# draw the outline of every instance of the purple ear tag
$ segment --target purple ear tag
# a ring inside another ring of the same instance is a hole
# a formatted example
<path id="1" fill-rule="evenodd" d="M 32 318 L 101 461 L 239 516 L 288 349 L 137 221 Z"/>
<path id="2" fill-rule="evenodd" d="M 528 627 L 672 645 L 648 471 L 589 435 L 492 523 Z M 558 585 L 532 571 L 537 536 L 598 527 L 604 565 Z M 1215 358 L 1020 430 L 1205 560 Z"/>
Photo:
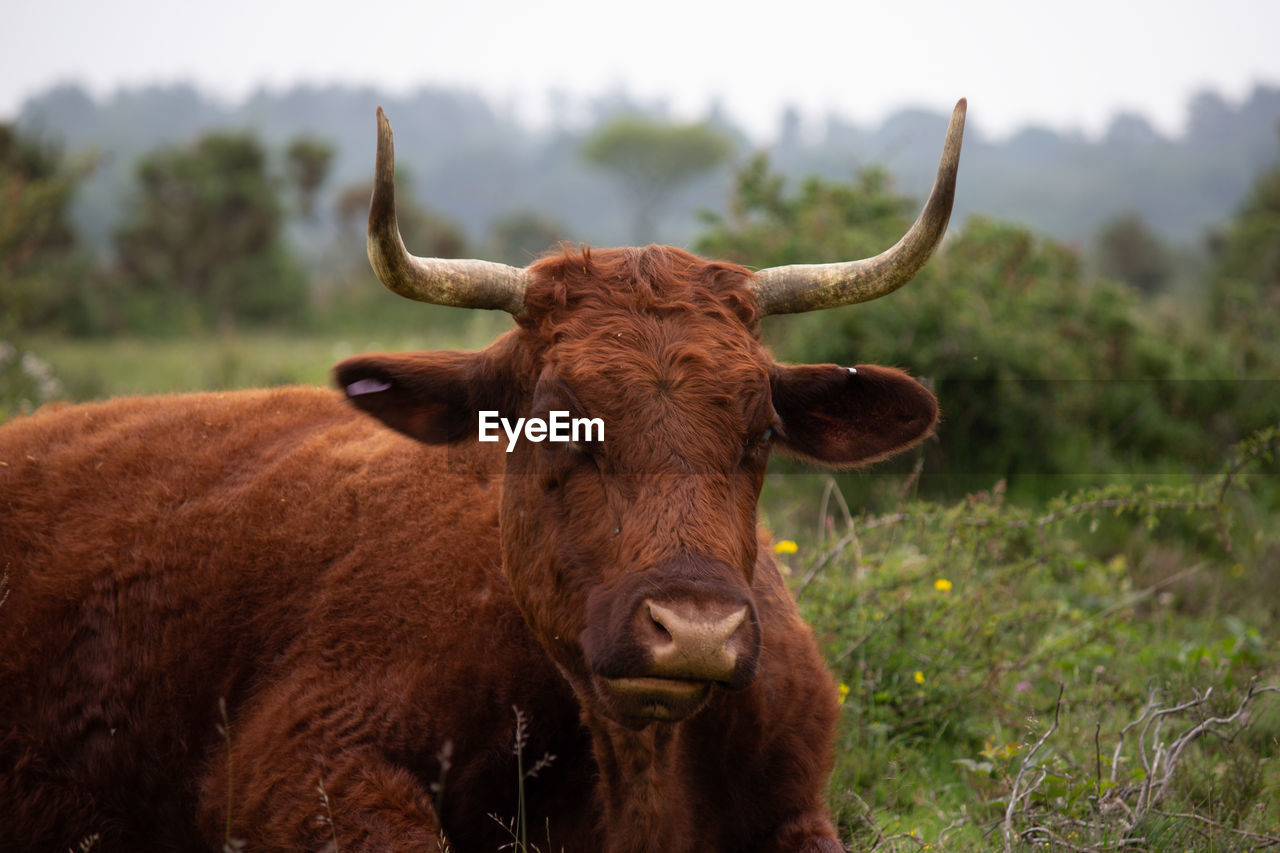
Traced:
<path id="1" fill-rule="evenodd" d="M 390 389 L 392 385 L 391 383 L 383 380 L 365 378 L 352 383 L 346 386 L 346 393 L 351 397 L 383 392 Z"/>

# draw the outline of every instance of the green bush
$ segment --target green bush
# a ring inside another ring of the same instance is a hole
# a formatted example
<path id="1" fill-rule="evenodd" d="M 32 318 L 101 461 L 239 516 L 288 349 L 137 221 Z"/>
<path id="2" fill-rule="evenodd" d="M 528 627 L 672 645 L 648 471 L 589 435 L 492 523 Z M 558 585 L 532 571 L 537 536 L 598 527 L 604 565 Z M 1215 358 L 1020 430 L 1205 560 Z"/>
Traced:
<path id="1" fill-rule="evenodd" d="M 189 146 L 160 150 L 144 158 L 137 167 L 137 193 L 123 224 L 115 231 L 114 244 L 118 267 L 116 283 L 127 328 L 148 333 L 185 333 L 195 329 L 296 321 L 308 302 L 305 275 L 283 242 L 284 212 L 278 188 L 267 173 L 266 152 L 252 135 L 209 134 Z"/>
<path id="2" fill-rule="evenodd" d="M 1280 247 L 1280 165 L 1260 175 L 1234 218 L 1211 238 L 1213 261 L 1209 284 L 1209 313 L 1216 327 L 1223 329 L 1230 336 L 1236 367 L 1242 373 L 1274 373 L 1274 352 L 1280 345 Z"/>
<path id="3" fill-rule="evenodd" d="M 0 123 L 0 251 L 0 333 L 45 328 L 80 334 L 93 326 L 103 308 L 89 256 L 81 246 L 71 223 L 71 207 L 78 187 L 90 169 L 89 163 L 69 163 L 58 146 L 36 137 L 19 133 L 14 126 Z"/>
<path id="4" fill-rule="evenodd" d="M 888 297 L 869 304 L 768 320 L 767 334 L 780 357 L 802 362 L 881 363 L 903 366 L 934 388 L 943 409 L 937 438 L 924 446 L 920 493 L 954 498 L 1003 478 L 1012 494 L 1044 499 L 1065 489 L 1106 482 L 1112 477 L 1210 473 L 1223 452 L 1252 431 L 1280 419 L 1280 396 L 1268 384 L 1280 367 L 1280 348 L 1255 337 L 1254 371 L 1242 375 L 1236 343 L 1194 315 L 1160 310 L 1120 283 L 1086 277 L 1075 252 L 1017 226 L 973 218 L 954 232 L 917 280 Z M 890 245 L 905 229 L 909 203 L 894 195 L 879 173 L 866 173 L 847 186 L 812 179 L 790 197 L 760 159 L 741 174 L 731 217 L 713 218 L 700 247 L 758 267 L 872 255 Z M 875 480 L 844 479 L 844 484 L 858 483 L 864 499 L 874 499 Z M 887 469 L 902 471 L 916 463 L 917 455 Z"/>

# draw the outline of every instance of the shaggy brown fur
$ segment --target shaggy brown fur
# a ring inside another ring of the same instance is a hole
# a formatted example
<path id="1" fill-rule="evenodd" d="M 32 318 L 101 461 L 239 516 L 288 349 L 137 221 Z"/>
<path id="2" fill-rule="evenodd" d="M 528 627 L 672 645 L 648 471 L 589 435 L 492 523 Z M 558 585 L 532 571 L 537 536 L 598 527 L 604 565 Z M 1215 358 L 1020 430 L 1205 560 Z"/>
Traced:
<path id="1" fill-rule="evenodd" d="M 656 248 L 565 253 L 538 263 L 521 324 L 483 352 L 369 356 L 342 363 L 335 373 L 356 404 L 400 432 L 358 412 L 330 391 L 299 389 L 125 400 L 41 412 L 0 429 L 0 563 L 10 586 L 0 617 L 0 851 L 65 850 L 96 833 L 96 850 L 218 850 L 230 836 L 253 850 L 436 850 L 443 833 L 453 851 L 494 851 L 510 840 L 522 784 L 530 842 L 545 851 L 840 851 L 823 802 L 836 709 L 832 682 L 757 529 L 756 506 L 771 445 L 830 466 L 862 464 L 917 442 L 932 430 L 937 408 L 928 392 L 896 370 L 777 365 L 760 344 L 746 270 Z M 655 649 L 667 639 L 653 606 L 694 614 L 747 613 L 726 644 L 728 665 L 713 677 L 657 669 Z M 605 421 L 605 441 L 595 445 L 477 443 L 476 410 L 528 417 L 560 408 Z M 523 768 L 543 762 L 535 777 L 517 779 L 516 708 L 527 721 Z"/>

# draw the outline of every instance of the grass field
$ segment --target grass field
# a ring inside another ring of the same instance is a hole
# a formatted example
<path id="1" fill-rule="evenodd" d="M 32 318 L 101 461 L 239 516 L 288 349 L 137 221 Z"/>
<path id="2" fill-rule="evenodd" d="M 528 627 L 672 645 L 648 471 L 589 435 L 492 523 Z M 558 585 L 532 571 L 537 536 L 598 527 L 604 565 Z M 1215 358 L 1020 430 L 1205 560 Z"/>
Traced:
<path id="1" fill-rule="evenodd" d="M 434 327 L 419 333 L 402 332 L 378 338 L 320 334 L 240 333 L 211 336 L 154 339 L 132 338 L 105 340 L 46 337 L 26 340 L 23 347 L 51 365 L 67 399 L 81 401 L 122 395 L 277 386 L 289 384 L 328 385 L 331 366 L 342 359 L 362 352 L 438 349 L 470 349 L 482 347 L 492 339 L 492 318 L 480 317 L 481 322 L 468 322 L 454 329 Z"/>
<path id="2" fill-rule="evenodd" d="M 771 475 L 763 512 L 777 539 L 796 543 L 779 554 L 845 697 L 830 803 L 853 850 L 1252 850 L 1280 846 L 1280 513 L 1274 455 L 1279 438 L 1270 430 L 1222 460 L 1221 474 L 1158 485 L 1120 483 L 1029 507 L 1006 501 L 1000 484 L 948 506 L 905 499 L 873 516 L 846 510 L 823 476 Z M 23 346 L 48 364 L 67 399 L 82 400 L 123 394 L 326 382 L 331 364 L 358 351 L 481 347 L 494 331 L 485 323 L 368 341 L 325 335 L 248 334 L 161 341 L 27 340 Z M 888 493 L 910 494 L 906 482 L 886 484 Z"/>

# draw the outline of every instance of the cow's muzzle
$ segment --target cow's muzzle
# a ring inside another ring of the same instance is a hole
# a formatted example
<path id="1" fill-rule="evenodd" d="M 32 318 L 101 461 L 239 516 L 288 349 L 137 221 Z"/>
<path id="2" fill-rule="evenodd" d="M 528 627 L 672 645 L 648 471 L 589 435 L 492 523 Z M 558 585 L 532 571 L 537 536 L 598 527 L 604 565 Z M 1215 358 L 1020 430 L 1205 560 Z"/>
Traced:
<path id="1" fill-rule="evenodd" d="M 635 723 L 681 720 L 703 707 L 716 686 L 738 691 L 753 682 L 758 666 L 761 637 L 754 605 L 745 588 L 665 577 L 655 585 L 652 576 L 631 595 L 623 595 L 613 600 L 607 625 L 598 625 L 584 635 L 584 645 L 593 674 L 596 693 L 615 717 Z"/>

